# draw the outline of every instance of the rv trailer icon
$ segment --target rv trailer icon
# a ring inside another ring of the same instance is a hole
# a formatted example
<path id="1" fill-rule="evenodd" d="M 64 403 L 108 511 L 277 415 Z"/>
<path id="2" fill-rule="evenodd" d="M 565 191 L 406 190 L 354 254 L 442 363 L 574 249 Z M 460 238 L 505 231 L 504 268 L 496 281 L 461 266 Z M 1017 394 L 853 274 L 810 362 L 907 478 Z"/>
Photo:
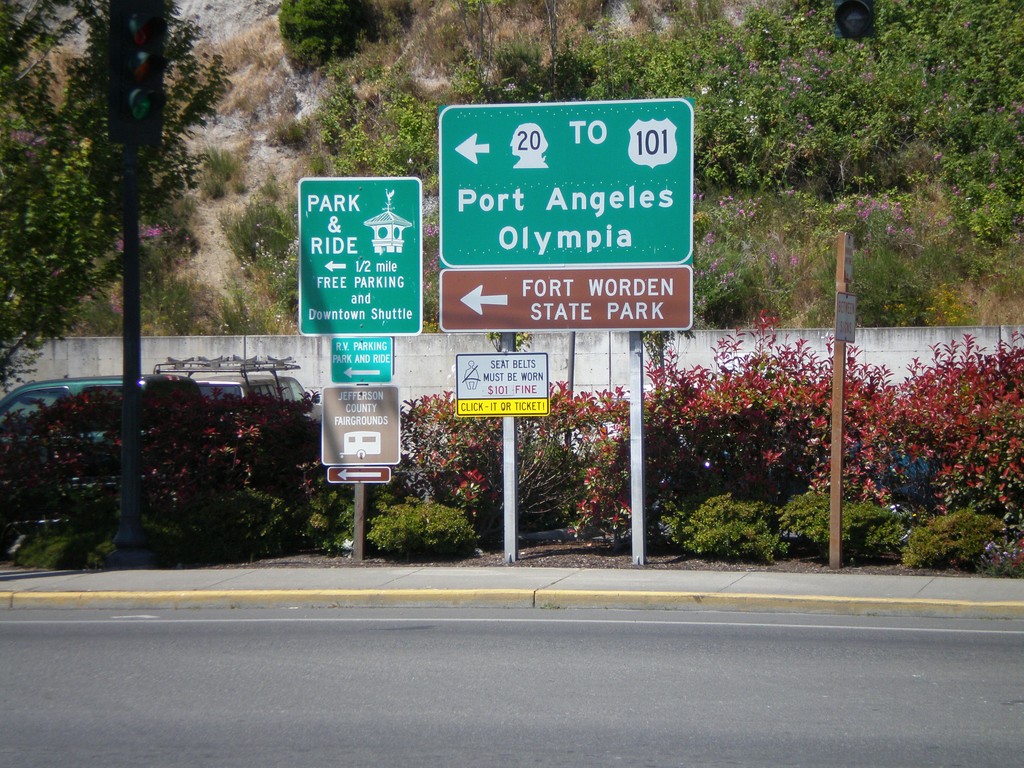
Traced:
<path id="1" fill-rule="evenodd" d="M 342 456 L 354 456 L 362 460 L 368 456 L 377 456 L 382 454 L 381 441 L 381 433 L 374 431 L 355 431 L 344 434 Z"/>

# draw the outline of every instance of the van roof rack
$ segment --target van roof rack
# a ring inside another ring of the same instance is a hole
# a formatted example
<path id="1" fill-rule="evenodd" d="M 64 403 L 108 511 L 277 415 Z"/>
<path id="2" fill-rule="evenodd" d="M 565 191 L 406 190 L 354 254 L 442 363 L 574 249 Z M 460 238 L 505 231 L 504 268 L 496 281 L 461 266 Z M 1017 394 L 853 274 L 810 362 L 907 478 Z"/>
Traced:
<path id="1" fill-rule="evenodd" d="M 271 373 L 277 379 L 279 372 L 291 370 L 298 370 L 301 366 L 294 362 L 293 357 L 277 358 L 269 356 L 262 358 L 256 356 L 248 358 L 232 355 L 213 358 L 199 356 L 182 359 L 168 357 L 166 362 L 156 364 L 153 369 L 156 374 L 167 373 L 182 374 L 191 378 L 195 373 L 216 374 L 230 373 L 242 375 L 248 383 L 248 374 L 260 372 Z"/>

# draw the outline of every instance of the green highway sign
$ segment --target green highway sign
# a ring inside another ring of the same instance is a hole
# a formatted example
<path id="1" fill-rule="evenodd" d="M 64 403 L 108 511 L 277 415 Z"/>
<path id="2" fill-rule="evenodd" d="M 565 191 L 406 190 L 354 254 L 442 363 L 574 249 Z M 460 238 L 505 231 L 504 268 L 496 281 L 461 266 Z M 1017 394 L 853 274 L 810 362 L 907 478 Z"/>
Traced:
<path id="1" fill-rule="evenodd" d="M 418 178 L 304 178 L 298 182 L 299 293 L 299 331 L 305 335 L 361 336 L 372 335 L 412 335 L 420 333 L 422 325 L 422 185 Z"/>
<path id="2" fill-rule="evenodd" d="M 693 103 L 685 98 L 634 101 L 448 106 L 439 116 L 440 256 L 446 267 L 623 265 L 640 264 L 692 265 Z"/>
<path id="3" fill-rule="evenodd" d="M 356 338 L 348 337 L 340 337 L 332 339 L 331 360 L 332 382 L 341 384 L 364 383 L 386 383 L 391 381 L 394 367 L 393 341 L 391 337 Z"/>

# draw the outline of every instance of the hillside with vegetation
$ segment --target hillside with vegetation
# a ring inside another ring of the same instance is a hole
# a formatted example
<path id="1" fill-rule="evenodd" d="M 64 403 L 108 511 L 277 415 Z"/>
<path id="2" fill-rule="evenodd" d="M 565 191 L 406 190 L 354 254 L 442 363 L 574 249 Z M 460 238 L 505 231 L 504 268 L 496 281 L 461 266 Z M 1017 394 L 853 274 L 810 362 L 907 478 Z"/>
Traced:
<path id="1" fill-rule="evenodd" d="M 645 392 L 645 494 L 651 538 L 681 556 L 765 562 L 827 544 L 832 364 L 801 343 L 782 343 L 775 328 L 830 324 L 836 234 L 853 233 L 859 322 L 868 326 L 1021 323 L 1024 126 L 1024 25 L 1016 1 L 983 0 L 935 11 L 935 3 L 877 2 L 876 37 L 859 42 L 835 38 L 828 0 L 707 0 L 600 4 L 592 0 L 292 0 L 213 6 L 203 0 L 181 0 L 190 15 L 171 16 L 164 145 L 140 152 L 144 332 L 151 334 L 295 333 L 296 289 L 295 183 L 303 176 L 419 176 L 428 195 L 425 240 L 428 325 L 437 310 L 437 114 L 444 104 L 692 97 L 695 105 L 695 291 L 697 327 L 754 326 L 721 341 L 713 368 L 682 367 L 670 349 Z M 119 334 L 119 148 L 106 140 L 106 18 L 93 0 L 35 0 L 0 6 L 0 378 L 16 373 L 16 355 L 46 334 Z M 989 355 L 969 337 L 937 349 L 902 382 L 847 355 L 845 500 L 865 504 L 843 520 L 853 557 L 1018 576 L 1024 571 L 1023 347 L 1018 333 Z M 317 427 L 302 404 L 222 400 L 178 403 L 144 432 L 146 522 L 164 564 L 245 560 L 310 548 L 337 554 L 351 537 L 351 491 L 328 486 L 318 457 Z M 0 441 L 1 530 L 18 520 L 65 519 L 24 545 L 19 563 L 71 568 L 101 561 L 116 527 L 119 410 L 107 401 L 102 422 L 88 397 L 68 398 L 19 424 L 19 439 Z M 371 540 L 380 552 L 452 552 L 494 541 L 503 510 L 500 423 L 493 419 L 456 420 L 451 392 L 405 403 L 401 464 L 371 520 Z M 572 528 L 616 544 L 631 533 L 630 434 L 625 392 L 574 393 L 562 382 L 553 388 L 551 418 L 519 420 L 519 488 L 523 531 Z"/>
<path id="2" fill-rule="evenodd" d="M 1019 324 L 1024 316 L 1024 195 L 1024 21 L 1015 2 L 988 0 L 944 7 L 897 0 L 876 4 L 876 37 L 859 41 L 834 37 L 831 4 L 822 0 L 641 0 L 605 3 L 594 0 L 298 0 L 253 4 L 252 24 L 240 24 L 236 7 L 228 30 L 213 10 L 185 1 L 204 33 L 198 52 L 218 57 L 227 80 L 216 114 L 189 144 L 202 164 L 197 186 L 145 222 L 143 317 L 145 334 L 295 333 L 296 276 L 295 182 L 304 175 L 420 176 L 426 193 L 426 329 L 437 327 L 437 112 L 445 104 L 690 97 L 695 103 L 695 328 L 745 327 L 766 313 L 786 327 L 831 325 L 836 233 L 853 233 L 858 320 L 864 326 Z M 73 334 L 106 335 L 120 332 L 118 286 L 112 281 L 74 316 Z M 326 8 L 331 24 L 317 22 Z"/>

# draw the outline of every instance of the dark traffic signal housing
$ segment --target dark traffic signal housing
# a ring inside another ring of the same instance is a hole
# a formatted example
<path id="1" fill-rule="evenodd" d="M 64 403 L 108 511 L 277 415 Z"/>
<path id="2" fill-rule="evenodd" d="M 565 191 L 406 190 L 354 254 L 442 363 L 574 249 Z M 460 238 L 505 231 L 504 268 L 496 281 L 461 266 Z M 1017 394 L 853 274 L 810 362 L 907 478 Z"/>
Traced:
<path id="1" fill-rule="evenodd" d="M 108 131 L 112 142 L 124 144 L 157 146 L 161 142 L 163 110 L 166 99 L 163 88 L 163 75 L 167 65 L 163 50 L 167 29 L 163 0 L 110 0 Z"/>
<path id="2" fill-rule="evenodd" d="M 835 37 L 855 39 L 874 36 L 874 0 L 834 0 Z"/>

